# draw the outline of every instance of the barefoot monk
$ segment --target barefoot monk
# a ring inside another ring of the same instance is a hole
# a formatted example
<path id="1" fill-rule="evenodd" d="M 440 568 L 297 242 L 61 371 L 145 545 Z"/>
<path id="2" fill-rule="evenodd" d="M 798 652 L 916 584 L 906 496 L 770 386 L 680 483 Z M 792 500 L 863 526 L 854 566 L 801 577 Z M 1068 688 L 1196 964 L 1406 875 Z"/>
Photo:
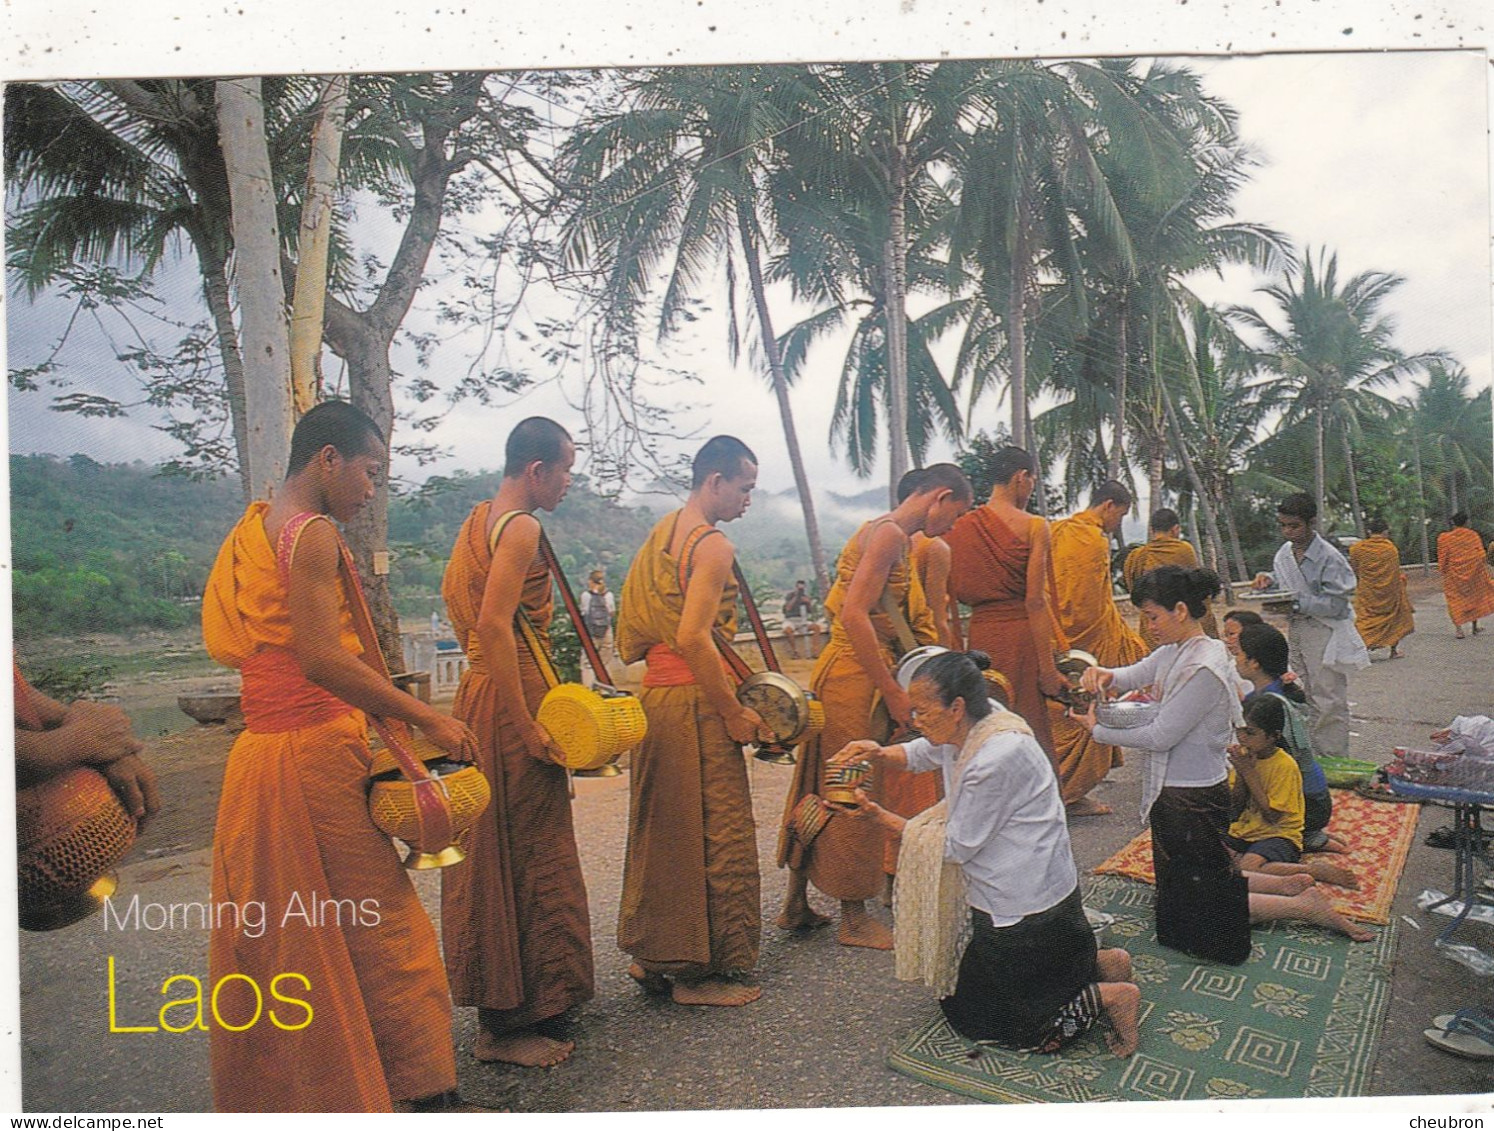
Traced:
<path id="1" fill-rule="evenodd" d="M 477 1059 L 539 1068 L 561 1062 L 574 1045 L 536 1031 L 536 1026 L 593 997 L 594 975 L 587 895 L 575 840 L 567 776 L 548 734 L 534 718 L 549 687 L 539 664 L 549 655 L 549 629 L 553 608 L 553 581 L 538 551 L 541 526 L 533 511 L 553 511 L 568 490 L 576 448 L 564 428 L 545 417 L 531 417 L 518 424 L 507 439 L 505 475 L 494 498 L 477 505 L 460 530 L 443 580 L 448 617 L 469 659 L 452 711 L 478 735 L 481 766 L 494 792 L 492 802 L 474 827 L 468 861 L 443 873 L 442 910 L 446 963 L 456 1004 L 478 1007 L 479 1028 L 473 1052 Z"/>
<path id="2" fill-rule="evenodd" d="M 629 972 L 648 992 L 669 993 L 680 1004 L 743 1006 L 757 999 L 761 990 L 730 978 L 756 966 L 761 932 L 760 881 L 751 798 L 742 744 L 773 739 L 759 715 L 738 703 L 712 634 L 715 628 L 732 638 L 738 587 L 733 579 L 734 547 L 716 525 L 744 515 L 758 474 L 755 454 L 735 436 L 714 436 L 693 460 L 691 493 L 683 507 L 661 519 L 634 558 L 622 587 L 616 634 L 618 653 L 625 663 L 647 660 L 641 698 L 648 722 L 647 736 L 632 757 L 628 833 L 618 931 L 618 945 L 635 959 Z"/>

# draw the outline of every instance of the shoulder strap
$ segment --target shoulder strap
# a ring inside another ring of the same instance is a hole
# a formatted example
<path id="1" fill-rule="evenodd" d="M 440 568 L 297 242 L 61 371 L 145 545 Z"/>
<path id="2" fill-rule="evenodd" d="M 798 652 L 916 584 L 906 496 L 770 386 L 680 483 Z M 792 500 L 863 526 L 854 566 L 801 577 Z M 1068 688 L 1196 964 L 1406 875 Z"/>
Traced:
<path id="1" fill-rule="evenodd" d="M 713 526 L 703 524 L 690 532 L 681 548 L 677 563 L 677 580 L 683 598 L 693 571 L 695 553 L 701 541 L 713 534 L 722 534 L 720 530 Z M 754 673 L 736 651 L 719 626 L 712 626 L 712 638 L 720 654 L 739 684 Z"/>
<path id="2" fill-rule="evenodd" d="M 520 639 L 550 689 L 562 683 L 551 657 L 539 638 L 537 630 L 520 603 L 515 612 L 514 623 Z M 504 530 L 513 519 L 528 512 L 515 509 L 500 515 L 489 536 L 488 547 L 491 555 L 495 552 Z"/>

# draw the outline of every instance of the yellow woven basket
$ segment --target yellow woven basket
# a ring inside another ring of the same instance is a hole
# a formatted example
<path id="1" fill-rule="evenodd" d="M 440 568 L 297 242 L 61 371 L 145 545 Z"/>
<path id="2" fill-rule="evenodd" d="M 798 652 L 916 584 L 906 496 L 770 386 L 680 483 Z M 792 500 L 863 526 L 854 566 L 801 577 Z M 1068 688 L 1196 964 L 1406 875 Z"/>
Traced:
<path id="1" fill-rule="evenodd" d="M 111 872 L 133 844 L 137 827 L 102 774 L 86 767 L 79 767 L 17 792 L 18 896 L 20 926 L 29 930 L 51 930 L 74 923 L 95 911 L 118 886 Z"/>
<path id="2" fill-rule="evenodd" d="M 564 765 L 573 770 L 594 770 L 608 764 L 641 741 L 647 731 L 647 721 L 640 701 L 633 694 L 606 687 L 588 688 L 576 683 L 563 683 L 552 688 L 543 699 L 536 718 L 550 735 L 564 756 Z"/>
<path id="3" fill-rule="evenodd" d="M 374 825 L 386 835 L 403 841 L 412 850 L 404 865 L 417 869 L 440 867 L 459 862 L 465 858 L 468 836 L 472 827 L 491 801 L 491 791 L 487 779 L 475 765 L 440 761 L 426 764 L 445 794 L 449 805 L 453 838 L 449 844 L 426 844 L 421 842 L 420 826 L 412 782 L 395 768 L 369 783 L 369 812 Z"/>

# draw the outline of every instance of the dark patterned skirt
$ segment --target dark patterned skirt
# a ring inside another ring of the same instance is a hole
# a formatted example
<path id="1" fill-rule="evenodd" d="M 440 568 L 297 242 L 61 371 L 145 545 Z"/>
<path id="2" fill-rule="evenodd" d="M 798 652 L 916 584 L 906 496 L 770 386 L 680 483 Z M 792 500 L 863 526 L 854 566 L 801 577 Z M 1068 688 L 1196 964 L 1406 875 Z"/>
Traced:
<path id="1" fill-rule="evenodd" d="M 1041 1048 L 1050 1052 L 1090 1027 L 1099 1015 L 1097 947 L 1077 888 L 1053 908 L 1028 916 L 1009 926 L 993 927 L 989 914 L 972 908 L 973 934 L 961 961 L 955 993 L 940 1002 L 946 1017 L 956 1031 L 971 1040 L 990 1040 L 1021 1049 Z"/>
<path id="2" fill-rule="evenodd" d="M 1156 889 L 1156 924 L 1159 943 L 1195 957 L 1232 965 L 1244 962 L 1251 953 L 1251 943 L 1247 880 L 1236 871 L 1224 841 L 1229 825 L 1229 788 L 1226 782 L 1206 787 L 1164 787 L 1150 810 Z"/>

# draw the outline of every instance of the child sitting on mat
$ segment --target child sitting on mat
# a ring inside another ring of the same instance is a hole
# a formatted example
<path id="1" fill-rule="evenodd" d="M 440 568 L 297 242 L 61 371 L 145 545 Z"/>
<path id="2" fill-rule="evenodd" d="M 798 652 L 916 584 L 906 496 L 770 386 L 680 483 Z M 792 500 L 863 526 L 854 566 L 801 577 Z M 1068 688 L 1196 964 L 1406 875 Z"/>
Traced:
<path id="1" fill-rule="evenodd" d="M 1245 723 L 1237 732 L 1238 742 L 1229 749 L 1232 801 L 1239 814 L 1231 825 L 1225 844 L 1237 855 L 1240 872 L 1282 876 L 1301 875 L 1307 879 L 1304 887 L 1319 879 L 1350 888 L 1357 887 L 1357 878 L 1345 868 L 1321 857 L 1303 862 L 1302 845 L 1305 806 L 1300 769 L 1282 745 L 1287 707 L 1276 695 L 1259 695 L 1244 707 Z"/>
<path id="2" fill-rule="evenodd" d="M 1247 705 L 1259 696 L 1270 695 L 1280 698 L 1287 717 L 1280 744 L 1295 761 L 1300 772 L 1305 803 L 1302 845 L 1303 852 L 1347 852 L 1347 846 L 1326 831 L 1332 814 L 1332 800 L 1324 771 L 1314 757 L 1307 724 L 1301 713 L 1307 699 L 1299 686 L 1283 679 L 1288 666 L 1289 647 L 1286 638 L 1274 627 L 1260 622 L 1243 626 L 1237 638 L 1236 666 L 1239 673 L 1252 687 L 1242 701 Z"/>

